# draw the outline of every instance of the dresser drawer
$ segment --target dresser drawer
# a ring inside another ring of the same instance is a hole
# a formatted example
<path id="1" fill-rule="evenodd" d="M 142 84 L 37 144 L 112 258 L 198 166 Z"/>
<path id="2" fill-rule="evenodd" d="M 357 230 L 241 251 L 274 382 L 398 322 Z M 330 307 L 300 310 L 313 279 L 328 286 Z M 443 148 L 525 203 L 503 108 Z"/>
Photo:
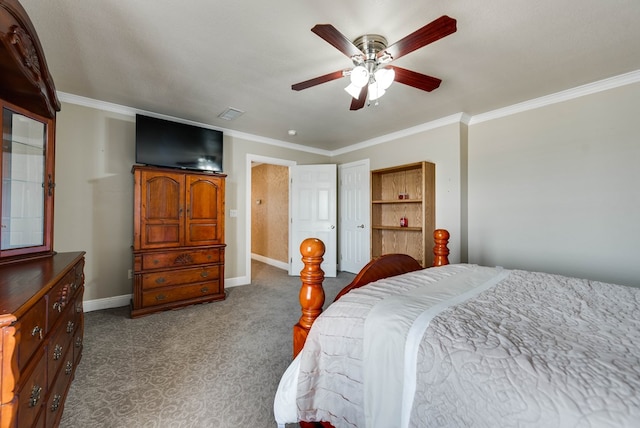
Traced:
<path id="1" fill-rule="evenodd" d="M 52 377 L 55 382 L 50 389 L 46 406 L 44 410 L 46 413 L 46 427 L 54 427 L 58 425 L 62 413 L 65 397 L 72 378 L 73 370 L 73 353 L 72 349 L 68 349 L 61 359 L 61 369 L 57 374 L 49 372 L 49 376 Z"/>
<path id="2" fill-rule="evenodd" d="M 148 306 L 159 305 L 167 303 L 219 294 L 220 294 L 220 284 L 218 280 L 201 283 L 155 290 L 143 292 L 142 299 L 143 306 L 147 307 Z"/>
<path id="3" fill-rule="evenodd" d="M 218 263 L 222 261 L 223 255 L 221 248 L 207 248 L 209 249 L 185 251 L 175 251 L 144 254 L 140 256 L 142 261 L 141 266 L 141 270 L 146 270 L 168 268 L 173 268 L 192 265 Z"/>
<path id="4" fill-rule="evenodd" d="M 58 319 L 73 299 L 76 288 L 75 287 L 75 282 L 76 278 L 75 271 L 72 270 L 66 274 L 61 281 L 60 281 L 51 289 L 47 295 L 48 313 L 48 327 L 52 328 Z"/>
<path id="5" fill-rule="evenodd" d="M 18 357 L 18 364 L 20 370 L 24 369 L 36 349 L 43 344 L 47 332 L 46 327 L 46 302 L 43 297 L 31 308 L 26 313 L 20 320 L 20 337 Z"/>
<path id="6" fill-rule="evenodd" d="M 142 287 L 143 291 L 161 287 L 168 287 L 177 285 L 190 284 L 218 280 L 220 276 L 220 266 L 216 265 L 193 268 L 149 273 L 142 274 Z"/>
<path id="7" fill-rule="evenodd" d="M 74 324 L 70 316 L 66 316 L 64 321 L 56 333 L 52 337 L 49 342 L 47 349 L 47 354 L 46 358 L 47 362 L 48 386 L 51 387 L 54 380 L 54 376 L 65 362 L 64 356 L 71 352 L 71 359 L 73 359 L 73 350 L 72 352 L 75 328 Z M 72 311 L 67 311 L 67 314 L 73 315 Z"/>
<path id="8" fill-rule="evenodd" d="M 17 427 L 31 427 L 38 416 L 43 404 L 46 399 L 47 388 L 46 381 L 46 362 L 43 354 L 40 350 L 37 354 L 38 361 L 34 365 L 34 369 L 25 380 L 20 382 L 18 394 L 19 403 L 18 408 Z"/>

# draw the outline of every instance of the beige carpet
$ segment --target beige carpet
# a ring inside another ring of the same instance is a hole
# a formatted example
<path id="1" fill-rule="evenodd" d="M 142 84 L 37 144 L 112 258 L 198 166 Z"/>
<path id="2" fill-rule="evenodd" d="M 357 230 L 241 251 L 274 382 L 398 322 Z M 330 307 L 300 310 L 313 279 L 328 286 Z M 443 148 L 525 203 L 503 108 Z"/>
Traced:
<path id="1" fill-rule="evenodd" d="M 85 314 L 84 354 L 69 392 L 61 424 L 61 428 L 198 427 L 275 427 L 273 412 L 273 398 L 281 375 L 291 360 L 291 329 L 300 316 L 298 301 L 300 278 L 287 276 L 286 272 L 263 263 L 252 262 L 253 278 L 251 285 L 229 288 L 226 301 L 193 306 L 130 320 L 128 307 L 92 312 Z M 328 303 L 355 275 L 341 272 L 337 278 L 327 278 L 325 282 Z"/>

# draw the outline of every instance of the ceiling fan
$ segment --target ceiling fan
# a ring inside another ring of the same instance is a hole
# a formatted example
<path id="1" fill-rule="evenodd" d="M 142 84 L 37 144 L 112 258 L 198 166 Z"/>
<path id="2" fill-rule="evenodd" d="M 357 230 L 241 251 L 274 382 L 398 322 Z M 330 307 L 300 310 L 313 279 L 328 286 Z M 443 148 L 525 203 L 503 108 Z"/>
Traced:
<path id="1" fill-rule="evenodd" d="M 388 64 L 392 61 L 455 32 L 456 28 L 456 20 L 444 15 L 389 46 L 383 36 L 375 34 L 368 34 L 359 37 L 352 42 L 330 24 L 319 24 L 313 27 L 311 31 L 326 41 L 351 59 L 354 65 L 352 69 L 340 70 L 292 85 L 292 89 L 298 91 L 350 75 L 351 83 L 345 89 L 353 98 L 351 103 L 350 110 L 358 110 L 365 106 L 367 98 L 371 101 L 376 100 L 383 95 L 390 84 L 394 81 L 429 92 L 439 87 L 441 80 L 437 78 Z"/>

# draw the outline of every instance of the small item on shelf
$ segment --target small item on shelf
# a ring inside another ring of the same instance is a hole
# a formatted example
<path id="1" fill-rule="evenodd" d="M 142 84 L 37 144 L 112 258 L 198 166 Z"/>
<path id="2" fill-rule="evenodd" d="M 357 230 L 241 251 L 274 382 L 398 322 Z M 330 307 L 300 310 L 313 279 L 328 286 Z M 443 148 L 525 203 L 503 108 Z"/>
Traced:
<path id="1" fill-rule="evenodd" d="M 409 199 L 409 197 L 408 193 L 399 193 L 398 195 L 398 199 L 402 200 L 405 199 Z"/>
<path id="2" fill-rule="evenodd" d="M 408 227 L 408 219 L 404 216 L 400 218 L 400 227 Z"/>

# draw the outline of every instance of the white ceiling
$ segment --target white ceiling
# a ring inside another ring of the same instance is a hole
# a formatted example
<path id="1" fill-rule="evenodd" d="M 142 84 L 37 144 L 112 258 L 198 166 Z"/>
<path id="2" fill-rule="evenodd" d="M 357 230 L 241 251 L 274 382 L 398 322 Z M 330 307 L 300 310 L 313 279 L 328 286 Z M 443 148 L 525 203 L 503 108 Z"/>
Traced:
<path id="1" fill-rule="evenodd" d="M 392 0 L 254 0 L 236 1 L 208 0 L 20 0 L 36 27 L 58 91 L 286 142 L 330 151 L 461 112 L 475 115 L 640 69 L 640 1 L 636 0 Z M 309 30 L 317 23 L 331 23 L 349 39 L 375 32 L 393 43 L 445 13 L 457 21 L 457 32 L 396 60 L 392 64 L 442 79 L 441 86 L 430 94 L 395 82 L 377 105 L 350 112 L 350 97 L 344 90 L 348 77 L 298 92 L 291 90 L 291 84 L 353 66 L 348 58 Z M 247 112 L 232 122 L 216 117 L 229 106 Z M 288 136 L 288 129 L 297 129 L 297 136 Z"/>

